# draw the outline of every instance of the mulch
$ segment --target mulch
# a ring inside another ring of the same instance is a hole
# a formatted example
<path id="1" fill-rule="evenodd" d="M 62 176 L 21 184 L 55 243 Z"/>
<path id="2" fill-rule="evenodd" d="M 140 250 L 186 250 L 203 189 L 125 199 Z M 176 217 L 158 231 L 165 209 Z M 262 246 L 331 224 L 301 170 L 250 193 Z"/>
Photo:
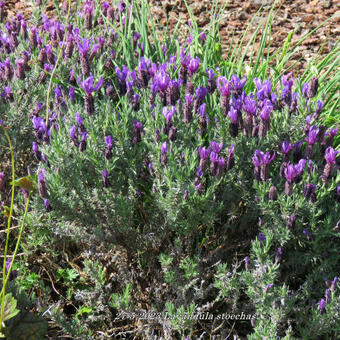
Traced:
<path id="1" fill-rule="evenodd" d="M 294 65 L 293 72 L 300 75 L 306 67 L 308 60 L 317 54 L 324 56 L 334 47 L 340 36 L 340 1 L 324 0 L 282 0 L 277 2 L 278 8 L 272 27 L 270 46 L 270 53 L 272 53 L 284 44 L 290 31 L 294 31 L 292 46 L 302 37 L 312 31 L 324 21 L 329 20 L 325 25 L 312 34 L 297 48 L 293 57 Z M 218 0 L 218 4 L 226 7 L 219 22 L 222 46 L 222 51 L 224 55 L 228 52 L 233 35 L 236 42 L 240 39 L 250 21 L 255 17 L 252 27 L 247 34 L 242 45 L 246 46 L 254 31 L 261 21 L 260 16 L 254 17 L 263 4 L 263 16 L 267 17 L 275 1 L 271 0 L 247 0 L 243 1 L 235 0 Z M 161 29 L 168 21 L 172 29 L 179 18 L 183 23 L 188 24 L 190 19 L 186 4 L 188 4 L 202 30 L 207 32 L 210 21 L 210 11 L 213 5 L 213 1 L 209 0 L 160 0 L 150 0 L 149 4 L 152 9 L 153 16 L 159 23 Z M 23 14 L 28 21 L 32 13 L 32 2 L 11 0 L 6 2 L 5 9 L 8 19 L 19 13 Z M 47 5 L 47 12 L 49 16 L 56 15 L 52 0 Z M 255 51 L 259 46 L 259 36 L 255 44 Z"/>

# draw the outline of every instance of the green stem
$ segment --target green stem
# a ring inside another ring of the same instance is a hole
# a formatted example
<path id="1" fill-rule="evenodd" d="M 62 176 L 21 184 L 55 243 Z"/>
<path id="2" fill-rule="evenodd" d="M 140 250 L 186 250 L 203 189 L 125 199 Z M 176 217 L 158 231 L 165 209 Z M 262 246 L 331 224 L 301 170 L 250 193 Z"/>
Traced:
<path id="1" fill-rule="evenodd" d="M 62 44 L 60 48 L 59 49 L 58 56 L 50 78 L 47 92 L 46 105 L 46 118 L 45 122 L 47 128 L 48 125 L 49 113 L 49 104 L 51 88 L 54 75 L 57 69 L 65 43 L 67 35 L 67 28 L 69 20 L 70 11 L 71 7 L 71 0 L 69 0 L 68 3 L 68 11 L 65 25 L 64 36 Z"/>
<path id="2" fill-rule="evenodd" d="M 3 268 L 3 285 L 2 290 L 0 295 L 1 301 L 0 325 L 0 333 L 2 329 L 2 324 L 4 309 L 4 300 L 6 284 L 7 283 L 6 276 L 6 260 L 8 248 L 10 229 L 11 222 L 13 210 L 14 201 L 15 185 L 15 171 L 14 154 L 12 144 L 8 133 L 6 128 L 4 127 L 3 126 L 5 133 L 6 137 L 8 141 L 10 150 L 11 157 L 12 175 L 12 188 L 11 201 L 7 227 L 6 240 L 4 253 Z M 13 264 L 13 259 L 12 262 Z"/>
<path id="3" fill-rule="evenodd" d="M 26 203 L 25 208 L 25 210 L 22 222 L 20 228 L 19 234 L 15 248 L 14 252 L 12 256 L 12 260 L 5 279 L 5 283 L 3 286 L 3 290 L 1 291 L 1 295 L 3 293 L 5 286 L 6 285 L 10 275 L 12 267 L 13 264 L 18 251 L 19 246 L 23 230 L 24 226 L 24 223 L 27 216 L 28 209 L 31 193 L 29 193 Z"/>

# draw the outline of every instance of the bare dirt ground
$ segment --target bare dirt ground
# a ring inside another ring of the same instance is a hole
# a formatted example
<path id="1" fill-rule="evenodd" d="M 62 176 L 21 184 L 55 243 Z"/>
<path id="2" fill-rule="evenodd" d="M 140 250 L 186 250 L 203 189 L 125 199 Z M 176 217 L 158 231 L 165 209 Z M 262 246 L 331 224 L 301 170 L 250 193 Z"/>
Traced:
<path id="1" fill-rule="evenodd" d="M 309 59 L 315 54 L 326 55 L 333 48 L 340 35 L 340 0 L 280 0 L 277 14 L 273 22 L 271 37 L 271 52 L 282 46 L 290 31 L 295 31 L 292 42 L 294 44 L 303 36 L 309 33 L 326 20 L 330 20 L 324 26 L 312 34 L 297 48 L 293 60 L 297 62 L 294 67 L 294 73 L 300 74 L 305 68 Z M 248 24 L 255 15 L 261 5 L 264 5 L 264 16 L 267 16 L 274 3 L 274 0 L 247 0 L 243 1 L 229 0 L 217 0 L 221 6 L 226 6 L 220 21 L 220 30 L 222 45 L 222 50 L 224 54 L 228 51 L 233 34 L 236 42 L 240 38 Z M 159 21 L 160 27 L 164 27 L 168 20 L 170 27 L 174 27 L 180 18 L 185 24 L 191 20 L 184 0 L 150 0 L 149 2 L 155 19 Z M 200 28 L 207 30 L 210 20 L 210 10 L 214 1 L 208 0 L 187 0 L 189 5 L 197 20 Z M 25 19 L 29 20 L 33 6 L 37 6 L 36 1 L 19 1 L 11 0 L 6 2 L 5 9 L 9 18 L 19 13 L 24 14 Z M 252 29 L 247 33 L 242 46 L 246 45 L 261 19 L 260 17 L 256 17 Z M 50 15 L 54 14 L 53 2 L 48 2 L 47 11 Z M 259 46 L 259 40 L 255 45 L 255 49 Z"/>

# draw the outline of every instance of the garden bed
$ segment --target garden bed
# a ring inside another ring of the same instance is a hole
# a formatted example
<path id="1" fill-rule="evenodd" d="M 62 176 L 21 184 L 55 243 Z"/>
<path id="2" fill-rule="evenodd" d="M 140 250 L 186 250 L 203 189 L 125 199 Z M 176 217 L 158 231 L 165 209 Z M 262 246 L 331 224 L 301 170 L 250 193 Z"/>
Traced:
<path id="1" fill-rule="evenodd" d="M 278 3 L 247 1 L 239 5 L 231 1 L 221 13 L 221 3 L 189 2 L 188 13 L 183 2 L 141 2 L 109 4 L 91 1 L 72 4 L 69 20 L 66 6 L 55 12 L 52 5 L 30 8 L 17 1 L 4 6 L 10 20 L 2 29 L 0 52 L 0 76 L 2 80 L 0 110 L 0 153 L 2 161 L 0 171 L 1 219 L 1 250 L 4 260 L 2 303 L 6 325 L 0 329 L 9 338 L 20 338 L 24 332 L 33 338 L 98 339 L 120 338 L 139 339 L 206 339 L 310 338 L 337 337 L 340 333 L 337 323 L 340 303 L 338 284 L 340 219 L 339 134 L 339 40 L 338 9 L 331 1 Z M 309 36 L 309 32 L 330 15 L 335 15 L 330 22 Z M 163 30 L 168 17 L 171 31 Z M 177 30 L 175 17 L 183 20 Z"/>

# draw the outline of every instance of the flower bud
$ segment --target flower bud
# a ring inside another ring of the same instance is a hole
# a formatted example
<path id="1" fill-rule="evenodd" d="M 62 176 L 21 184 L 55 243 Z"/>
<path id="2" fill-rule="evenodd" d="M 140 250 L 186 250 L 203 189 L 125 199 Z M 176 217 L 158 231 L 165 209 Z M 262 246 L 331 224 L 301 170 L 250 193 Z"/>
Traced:
<path id="1" fill-rule="evenodd" d="M 289 230 L 293 230 L 295 228 L 296 222 L 296 216 L 297 215 L 294 214 L 290 215 L 290 216 L 287 222 L 287 225 L 286 225 Z"/>
<path id="2" fill-rule="evenodd" d="M 269 200 L 274 200 L 275 202 L 278 198 L 277 190 L 276 186 L 271 186 L 269 192 L 268 196 Z"/>

